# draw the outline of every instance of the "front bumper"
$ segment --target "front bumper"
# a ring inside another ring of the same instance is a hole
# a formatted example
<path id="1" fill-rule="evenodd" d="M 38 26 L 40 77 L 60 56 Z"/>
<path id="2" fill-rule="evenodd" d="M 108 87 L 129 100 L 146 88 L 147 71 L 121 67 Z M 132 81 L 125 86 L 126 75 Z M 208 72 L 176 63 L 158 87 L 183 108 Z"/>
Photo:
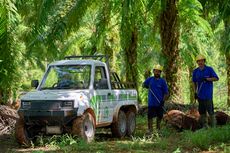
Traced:
<path id="1" fill-rule="evenodd" d="M 77 110 L 79 109 L 63 110 L 57 110 L 53 111 L 49 110 L 24 110 L 20 109 L 18 112 L 21 117 L 23 117 L 26 125 L 30 125 L 47 126 L 60 126 L 67 125 L 73 119 L 77 116 Z"/>

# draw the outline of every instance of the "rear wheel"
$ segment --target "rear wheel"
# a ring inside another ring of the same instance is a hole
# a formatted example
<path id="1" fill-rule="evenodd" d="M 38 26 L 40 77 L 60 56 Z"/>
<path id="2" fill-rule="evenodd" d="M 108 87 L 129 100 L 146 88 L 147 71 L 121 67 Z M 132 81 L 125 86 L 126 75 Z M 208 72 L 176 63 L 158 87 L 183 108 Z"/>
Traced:
<path id="1" fill-rule="evenodd" d="M 15 135 L 16 139 L 19 144 L 24 146 L 26 147 L 30 147 L 32 143 L 32 138 L 30 138 L 27 130 L 23 119 L 21 118 L 19 118 L 16 123 L 15 128 Z"/>
<path id="2" fill-rule="evenodd" d="M 93 116 L 89 113 L 87 112 L 85 113 L 81 116 L 76 118 L 73 122 L 72 129 L 72 134 L 75 135 L 76 135 L 82 138 L 88 142 L 90 142 L 94 140 L 95 132 L 95 126 Z"/>
<path id="3" fill-rule="evenodd" d="M 111 128 L 112 134 L 116 137 L 120 137 L 118 138 L 123 137 L 126 135 L 127 124 L 126 117 L 125 113 L 121 110 L 120 110 L 117 117 L 116 122 L 115 120 L 113 124 L 112 122 L 112 126 Z"/>
<path id="4" fill-rule="evenodd" d="M 127 123 L 127 136 L 132 136 L 134 134 L 136 126 L 136 114 L 131 110 L 126 113 Z"/>

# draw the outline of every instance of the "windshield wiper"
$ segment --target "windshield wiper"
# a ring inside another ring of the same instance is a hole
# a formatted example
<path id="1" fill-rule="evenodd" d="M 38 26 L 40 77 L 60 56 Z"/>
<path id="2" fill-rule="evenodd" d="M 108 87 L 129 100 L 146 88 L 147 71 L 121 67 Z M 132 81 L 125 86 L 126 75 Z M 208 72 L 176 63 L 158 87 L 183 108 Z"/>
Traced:
<path id="1" fill-rule="evenodd" d="M 57 90 L 62 89 L 84 89 L 86 88 L 73 87 L 75 86 L 71 87 L 44 87 L 39 90 L 46 90 L 46 89 L 50 90 L 54 90 L 59 89 Z"/>
<path id="2" fill-rule="evenodd" d="M 53 90 L 57 88 L 51 87 L 44 87 L 39 90 L 44 90 L 48 89 L 49 90 Z"/>
<path id="3" fill-rule="evenodd" d="M 72 87 L 56 87 L 53 89 L 75 89 Z"/>

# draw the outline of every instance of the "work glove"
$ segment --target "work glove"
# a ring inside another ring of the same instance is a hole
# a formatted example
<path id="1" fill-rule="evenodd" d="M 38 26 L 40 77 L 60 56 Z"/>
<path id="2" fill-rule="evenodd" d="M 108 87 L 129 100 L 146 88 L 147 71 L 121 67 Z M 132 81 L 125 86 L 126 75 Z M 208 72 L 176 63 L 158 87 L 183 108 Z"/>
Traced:
<path id="1" fill-rule="evenodd" d="M 196 93 L 194 93 L 194 98 L 197 99 L 198 99 L 198 94 Z"/>
<path id="2" fill-rule="evenodd" d="M 146 86 L 143 82 L 142 86 L 143 88 L 147 88 L 148 90 L 149 86 Z"/>
<path id="3" fill-rule="evenodd" d="M 201 81 L 204 82 L 208 81 L 207 78 L 202 78 Z"/>

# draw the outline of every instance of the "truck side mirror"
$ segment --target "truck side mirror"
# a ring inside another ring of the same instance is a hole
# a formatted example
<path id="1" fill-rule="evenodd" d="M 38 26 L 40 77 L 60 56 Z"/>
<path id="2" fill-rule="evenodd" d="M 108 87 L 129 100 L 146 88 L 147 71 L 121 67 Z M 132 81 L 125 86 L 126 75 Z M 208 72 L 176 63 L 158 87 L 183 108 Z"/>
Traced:
<path id="1" fill-rule="evenodd" d="M 32 80 L 31 83 L 31 87 L 37 88 L 39 84 L 39 81 L 37 80 Z"/>

